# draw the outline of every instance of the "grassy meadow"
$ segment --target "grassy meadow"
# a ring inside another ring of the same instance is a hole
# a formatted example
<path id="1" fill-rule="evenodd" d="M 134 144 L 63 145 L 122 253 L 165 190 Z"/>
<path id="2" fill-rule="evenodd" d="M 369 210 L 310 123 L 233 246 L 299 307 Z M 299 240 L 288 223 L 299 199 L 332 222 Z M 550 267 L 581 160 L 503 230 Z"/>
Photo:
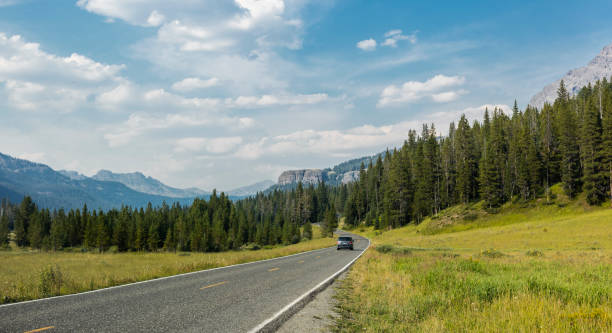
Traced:
<path id="1" fill-rule="evenodd" d="M 571 202 L 560 198 L 553 202 L 535 202 L 527 204 L 507 204 L 495 214 L 486 213 L 478 204 L 467 206 L 455 206 L 420 224 L 384 232 L 364 228 L 355 231 L 371 238 L 373 247 L 354 266 L 340 288 L 338 311 L 342 316 L 334 330 L 344 332 L 362 331 L 381 332 L 494 332 L 612 332 L 612 209 L 605 207 L 589 208 L 581 199 Z"/>
<path id="2" fill-rule="evenodd" d="M 336 242 L 331 238 L 322 238 L 319 227 L 313 226 L 314 240 L 304 241 L 293 245 L 268 248 L 252 251 L 248 250 L 213 253 L 182 252 L 174 253 L 161 252 L 155 253 L 139 252 L 123 253 L 110 253 L 52 252 L 24 251 L 15 247 L 11 250 L 0 251 L 0 303 L 8 303 L 74 293 L 183 273 L 283 256 L 326 247 L 333 246 Z"/>

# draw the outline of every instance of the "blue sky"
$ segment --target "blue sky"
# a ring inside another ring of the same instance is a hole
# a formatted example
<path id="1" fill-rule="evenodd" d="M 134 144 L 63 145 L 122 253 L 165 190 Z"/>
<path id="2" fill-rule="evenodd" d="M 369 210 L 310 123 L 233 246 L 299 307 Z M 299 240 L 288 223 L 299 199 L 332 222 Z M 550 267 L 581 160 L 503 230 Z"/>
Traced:
<path id="1" fill-rule="evenodd" d="M 434 122 L 441 133 L 445 133 L 449 123 L 464 113 L 478 119 L 486 106 L 507 108 L 516 99 L 523 108 L 535 93 L 573 68 L 583 66 L 612 40 L 611 5 L 610 1 L 515 1 L 511 2 L 459 1 L 441 2 L 340 0 L 336 1 L 282 0 L 189 1 L 85 0 L 76 1 L 0 0 L 0 152 L 46 163 L 56 169 L 71 169 L 90 175 L 103 168 L 119 172 L 141 171 L 174 186 L 228 189 L 266 179 L 276 179 L 282 170 L 294 168 L 323 168 L 351 158 L 373 153 L 401 144 L 409 128 L 419 128 L 423 122 Z"/>

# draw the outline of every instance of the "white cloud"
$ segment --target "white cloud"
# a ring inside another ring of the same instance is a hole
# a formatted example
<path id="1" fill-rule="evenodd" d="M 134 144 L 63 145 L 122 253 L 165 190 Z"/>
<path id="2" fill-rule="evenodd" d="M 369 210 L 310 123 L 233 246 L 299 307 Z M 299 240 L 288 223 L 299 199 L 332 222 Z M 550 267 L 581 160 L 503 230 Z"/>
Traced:
<path id="1" fill-rule="evenodd" d="M 394 30 L 389 31 L 383 36 L 385 37 L 385 41 L 380 45 L 385 46 L 387 46 L 395 48 L 397 45 L 398 41 L 404 40 L 408 40 L 411 44 L 415 44 L 417 41 L 416 32 L 411 33 L 413 34 L 408 35 L 404 35 L 402 34 L 402 30 L 396 29 Z"/>
<path id="2" fill-rule="evenodd" d="M 190 78 L 186 78 L 180 81 L 173 84 L 172 87 L 174 90 L 184 92 L 195 91 L 193 90 L 203 89 L 215 86 L 219 83 L 218 79 L 214 77 L 206 80 L 203 80 L 199 78 L 192 77 Z"/>
<path id="3" fill-rule="evenodd" d="M 216 114 L 207 114 L 199 112 L 192 112 L 188 113 L 175 113 L 158 116 L 144 113 L 132 113 L 127 120 L 116 128 L 108 129 L 104 137 L 110 147 L 116 147 L 128 144 L 131 140 L 148 132 L 174 128 L 183 129 L 187 128 L 208 127 L 221 127 L 237 129 L 243 129 L 248 128 L 254 125 L 254 120 L 247 117 L 234 117 L 220 116 Z"/>
<path id="4" fill-rule="evenodd" d="M 446 102 L 454 100 L 463 94 L 468 92 L 464 90 L 452 90 L 442 91 L 440 90 L 464 84 L 466 78 L 459 76 L 447 76 L 439 74 L 431 78 L 424 82 L 416 81 L 409 81 L 400 86 L 391 85 L 384 88 L 380 96 L 377 106 L 380 107 L 396 105 L 407 103 L 415 102 L 429 96 L 435 102 Z"/>
<path id="5" fill-rule="evenodd" d="M 422 116 L 417 120 L 409 120 L 381 126 L 364 125 L 343 130 L 302 130 L 283 135 L 264 137 L 242 146 L 235 152 L 234 156 L 241 159 L 254 160 L 263 158 L 270 159 L 274 157 L 291 155 L 296 156 L 304 155 L 311 156 L 315 155 L 336 156 L 355 156 L 355 152 L 366 151 L 370 153 L 384 149 L 400 146 L 406 138 L 409 130 L 420 130 L 423 124 L 434 124 L 438 134 L 445 134 L 451 121 L 457 123 L 461 115 L 465 114 L 469 120 L 482 120 L 485 109 L 491 111 L 497 108 L 506 112 L 510 112 L 510 107 L 503 104 L 485 104 L 477 107 L 470 107 L 459 110 L 436 112 Z"/>
<path id="6" fill-rule="evenodd" d="M 455 100 L 462 95 L 467 93 L 467 91 L 462 89 L 463 90 L 450 91 L 433 94 L 431 96 L 434 102 L 441 103 L 453 101 Z"/>
<path id="7" fill-rule="evenodd" d="M 21 110 L 44 111 L 67 112 L 74 111 L 87 102 L 88 96 L 98 93 L 123 80 L 119 75 L 125 66 L 121 65 L 108 65 L 97 62 L 87 57 L 74 53 L 67 57 L 62 57 L 47 53 L 41 50 L 39 44 L 27 42 L 17 35 L 10 37 L 0 32 L 0 83 L 4 82 L 4 89 L 9 105 Z"/>
<path id="8" fill-rule="evenodd" d="M 264 95 L 260 97 L 254 96 L 240 96 L 234 99 L 227 99 L 225 103 L 229 106 L 238 107 L 261 107 L 272 106 L 295 105 L 308 105 L 317 104 L 328 100 L 328 95 L 323 93 L 319 93 L 317 94 L 280 95 L 278 96 L 272 95 Z"/>
<path id="9" fill-rule="evenodd" d="M 376 49 L 377 43 L 374 39 L 370 38 L 370 39 L 360 41 L 355 45 L 360 49 L 366 51 L 373 51 Z"/>
<path id="10" fill-rule="evenodd" d="M 193 137 L 185 138 L 177 140 L 175 147 L 175 152 L 199 152 L 204 151 L 215 154 L 223 154 L 232 151 L 243 142 L 242 138 L 236 136 L 234 137 L 219 137 L 213 138 Z"/>
<path id="11" fill-rule="evenodd" d="M 153 10 L 149 16 L 147 20 L 147 23 L 151 26 L 157 26 L 161 25 L 164 21 L 165 20 L 165 16 L 161 14 L 156 10 Z"/>
<path id="12" fill-rule="evenodd" d="M 238 14 L 234 20 L 230 21 L 230 26 L 245 30 L 252 28 L 256 24 L 260 21 L 271 18 L 280 19 L 285 9 L 285 4 L 283 0 L 235 0 L 235 3 L 244 10 L 244 14 Z"/>

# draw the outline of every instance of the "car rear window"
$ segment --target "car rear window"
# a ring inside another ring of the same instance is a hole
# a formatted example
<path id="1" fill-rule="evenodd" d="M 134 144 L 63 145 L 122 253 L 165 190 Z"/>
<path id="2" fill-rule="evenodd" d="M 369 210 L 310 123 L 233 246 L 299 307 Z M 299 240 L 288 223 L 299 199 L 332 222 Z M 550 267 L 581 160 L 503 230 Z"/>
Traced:
<path id="1" fill-rule="evenodd" d="M 350 237 L 339 237 L 339 241 L 350 241 L 353 239 Z"/>

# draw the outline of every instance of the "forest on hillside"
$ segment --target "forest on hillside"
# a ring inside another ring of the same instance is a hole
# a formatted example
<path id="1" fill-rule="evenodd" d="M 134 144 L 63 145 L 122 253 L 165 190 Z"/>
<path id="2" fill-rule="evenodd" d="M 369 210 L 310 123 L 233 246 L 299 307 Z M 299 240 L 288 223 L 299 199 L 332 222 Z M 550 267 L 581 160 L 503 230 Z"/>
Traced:
<path id="1" fill-rule="evenodd" d="M 433 125 L 424 125 L 420 133 L 411 130 L 402 147 L 370 159 L 368 165 L 361 164 L 359 180 L 346 185 L 329 186 L 324 183 L 304 187 L 301 183 L 292 189 L 276 190 L 233 202 L 224 194 L 213 193 L 209 200 L 196 199 L 191 206 L 167 205 L 137 209 L 127 207 L 107 211 L 83 209 L 51 211 L 38 208 L 27 196 L 18 207 L 3 202 L 0 223 L 0 241 L 6 246 L 11 229 L 19 246 L 56 250 L 68 247 L 78 247 L 103 252 L 111 248 L 121 251 L 220 251 L 244 248 L 255 244 L 259 246 L 296 243 L 312 237 L 312 223 L 321 222 L 324 234 L 331 235 L 338 222 L 338 216 L 344 216 L 346 226 L 356 226 L 362 223 L 380 229 L 394 228 L 421 221 L 452 205 L 481 201 L 491 213 L 508 201 L 528 201 L 538 198 L 550 199 L 550 186 L 561 182 L 565 192 L 571 199 L 583 192 L 589 205 L 600 205 L 612 198 L 612 83 L 604 79 L 584 88 L 574 96 L 570 96 L 562 81 L 553 105 L 545 104 L 541 110 L 530 106 L 520 111 L 515 102 L 511 115 L 498 109 L 486 110 L 482 121 L 469 122 L 465 116 L 450 125 L 447 136 L 440 137 Z"/>
<path id="2" fill-rule="evenodd" d="M 553 105 L 545 104 L 541 110 L 529 106 L 522 112 L 515 103 L 511 114 L 507 115 L 501 110 L 486 110 L 483 121 L 474 121 L 471 125 L 463 115 L 457 124 L 451 122 L 447 137 L 439 137 L 433 125 L 424 125 L 420 135 L 413 130 L 408 133 L 408 138 L 400 149 L 388 152 L 385 158 L 362 170 L 359 181 L 349 185 L 349 195 L 344 210 L 347 225 L 356 225 L 362 221 L 380 228 L 395 228 L 412 222 L 417 223 L 449 206 L 483 200 L 486 208 L 493 212 L 506 201 L 526 201 L 541 197 L 549 198 L 551 185 L 561 181 L 566 194 L 572 199 L 584 190 L 589 205 L 599 205 L 611 199 L 612 161 L 612 84 L 605 79 L 582 89 L 572 98 L 561 81 L 556 100 Z"/>

